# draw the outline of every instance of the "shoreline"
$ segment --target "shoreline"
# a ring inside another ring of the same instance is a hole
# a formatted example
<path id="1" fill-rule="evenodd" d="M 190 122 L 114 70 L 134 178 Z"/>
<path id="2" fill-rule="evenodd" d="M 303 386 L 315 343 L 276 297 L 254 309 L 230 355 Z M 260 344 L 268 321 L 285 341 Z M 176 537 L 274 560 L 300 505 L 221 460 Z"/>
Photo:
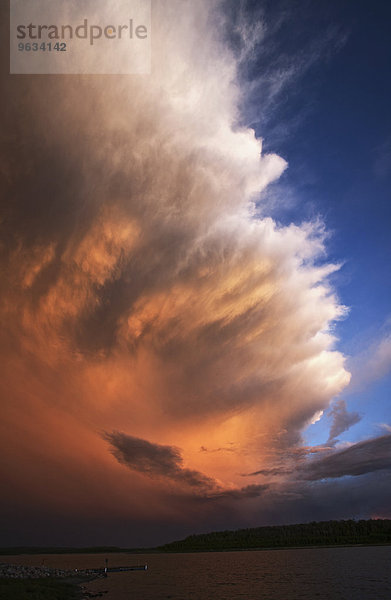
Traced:
<path id="1" fill-rule="evenodd" d="M 41 565 L 35 565 L 17 564 L 10 562 L 0 562 L 0 596 L 16 600 L 21 596 L 24 598 L 26 594 L 31 594 L 31 598 L 50 598 L 54 597 L 66 600 L 83 600 L 87 598 L 100 597 L 100 594 L 97 595 L 90 592 L 87 587 L 91 582 L 104 578 L 101 574 L 92 572 L 88 569 L 83 570 L 65 569 L 53 568 Z"/>
<path id="2" fill-rule="evenodd" d="M 376 543 L 368 544 L 370 543 L 354 544 L 335 544 L 313 545 L 280 546 L 260 547 L 213 549 L 198 550 L 194 549 L 150 552 L 145 552 L 145 554 L 200 554 L 204 553 L 237 552 L 265 551 L 292 550 L 307 549 L 340 548 L 369 547 L 384 547 L 391 546 L 391 542 L 386 542 L 382 543 Z"/>
<path id="3" fill-rule="evenodd" d="M 75 548 L 71 549 L 58 550 L 33 548 L 30 552 L 27 548 L 22 551 L 14 551 L 10 548 L 5 551 L 0 550 L 0 564 L 2 557 L 21 556 L 35 556 L 88 555 L 112 555 L 117 554 L 140 555 L 159 555 L 182 554 L 196 554 L 220 552 L 242 552 L 261 551 L 284 550 L 334 548 L 373 547 L 382 547 L 391 546 L 391 542 L 379 542 L 377 543 L 334 544 L 299 545 L 289 546 L 270 546 L 235 548 L 236 547 L 226 548 L 194 549 L 162 550 L 154 549 L 144 549 L 130 550 L 118 548 L 117 550 L 104 551 L 92 548 L 87 551 Z"/>

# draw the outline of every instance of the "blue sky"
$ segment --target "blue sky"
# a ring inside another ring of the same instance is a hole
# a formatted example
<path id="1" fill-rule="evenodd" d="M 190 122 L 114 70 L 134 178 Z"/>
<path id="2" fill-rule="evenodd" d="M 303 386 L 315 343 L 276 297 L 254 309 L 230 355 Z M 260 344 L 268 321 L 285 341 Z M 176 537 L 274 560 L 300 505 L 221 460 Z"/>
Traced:
<path id="1" fill-rule="evenodd" d="M 308 219 L 321 218 L 329 234 L 327 241 L 328 258 L 343 266 L 332 278 L 332 282 L 343 304 L 350 308 L 348 317 L 337 324 L 338 347 L 349 357 L 349 365 L 353 370 L 365 368 L 365 360 L 358 358 L 370 349 L 376 353 L 376 346 L 390 331 L 391 280 L 390 275 L 391 241 L 390 230 L 391 218 L 390 195 L 391 169 L 391 79 L 389 75 L 391 48 L 389 30 L 391 7 L 387 2 L 307 2 L 247 3 L 248 10 L 263 15 L 265 26 L 264 53 L 261 49 L 243 78 L 256 83 L 246 109 L 257 135 L 263 138 L 265 152 L 276 152 L 288 161 L 289 168 L 260 204 L 267 202 L 267 210 L 280 224 L 299 223 Z M 383 372 L 379 381 L 369 381 L 354 389 L 355 374 L 344 395 L 349 409 L 360 411 L 363 419 L 340 437 L 344 441 L 355 441 L 379 433 L 378 423 L 390 423 L 389 391 L 391 378 Z M 322 443 L 327 439 L 330 422 L 326 415 L 306 431 L 305 440 L 312 444 Z M 281 89 L 273 96 L 272 83 L 280 77 Z"/>

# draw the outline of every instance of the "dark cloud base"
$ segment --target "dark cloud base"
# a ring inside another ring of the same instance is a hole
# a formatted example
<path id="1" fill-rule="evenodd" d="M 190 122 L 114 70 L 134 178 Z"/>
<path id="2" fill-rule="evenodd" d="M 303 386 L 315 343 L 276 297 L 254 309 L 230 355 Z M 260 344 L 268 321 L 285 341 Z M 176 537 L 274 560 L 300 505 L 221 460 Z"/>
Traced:
<path id="1" fill-rule="evenodd" d="M 366 440 L 357 443 L 345 449 L 333 451 L 325 456 L 314 460 L 300 469 L 299 470 L 307 480 L 314 480 L 339 478 L 347 476 L 358 476 L 382 470 L 391 470 L 391 435 L 384 435 L 376 438 Z"/>
<path id="2" fill-rule="evenodd" d="M 346 314 L 327 278 L 337 267 L 325 263 L 324 230 L 317 222 L 281 228 L 269 218 L 255 218 L 253 199 L 282 174 L 287 163 L 278 155 L 264 153 L 252 130 L 238 126 L 237 60 L 231 49 L 221 45 L 214 27 L 222 15 L 213 12 L 219 1 L 155 2 L 162 30 L 156 28 L 156 38 L 168 52 L 159 52 L 153 78 L 112 77 L 92 77 L 10 76 L 8 61 L 8 16 L 6 2 L 0 6 L 3 49 L 1 67 L 1 205 L 0 354 L 5 465 L 1 465 L 4 544 L 115 544 L 127 546 L 161 543 L 200 530 L 347 517 L 385 511 L 390 504 L 389 438 L 385 436 L 341 450 L 331 448 L 309 461 L 311 450 L 300 448 L 301 432 L 313 415 L 325 409 L 349 381 L 342 354 L 336 351 L 331 324 Z M 174 438 L 172 446 L 150 441 L 168 439 L 164 428 L 180 437 L 182 425 L 204 450 L 202 471 L 186 466 Z M 334 408 L 330 444 L 359 418 L 341 403 Z M 263 479 L 242 487 L 237 483 L 243 470 Z M 177 26 L 177 7 L 188 7 L 182 28 Z M 238 428 L 223 429 L 232 417 L 240 420 Z M 184 72 L 177 72 L 177 55 L 184 56 Z M 232 471 L 216 466 L 223 455 Z M 217 435 L 209 447 L 208 430 Z M 117 430 L 125 423 L 132 435 Z M 202 45 L 193 33 L 204 32 Z M 231 448 L 233 430 L 240 432 Z M 194 90 L 198 109 L 192 107 Z"/>
<path id="3" fill-rule="evenodd" d="M 103 437 L 111 445 L 111 452 L 119 462 L 131 469 L 147 475 L 152 478 L 166 478 L 182 486 L 189 487 L 202 499 L 207 501 L 240 500 L 251 498 L 258 498 L 269 486 L 252 484 L 238 489 L 224 489 L 213 479 L 197 471 L 188 469 L 183 467 L 183 460 L 179 449 L 174 447 L 156 444 L 117 431 L 110 433 L 104 433 Z"/>
<path id="4" fill-rule="evenodd" d="M 27 510 L 17 505 L 3 513 L 1 519 L 3 546 L 36 545 L 38 539 L 40 545 L 85 546 L 87 539 L 90 545 L 114 545 L 129 547 L 155 546 L 196 533 L 270 525 L 278 525 L 342 519 L 391 518 L 391 474 L 387 472 L 380 477 L 375 473 L 356 478 L 325 482 L 304 483 L 280 495 L 276 494 L 266 503 L 264 498 L 258 513 L 249 520 L 236 510 L 237 503 L 217 503 L 218 509 L 208 514 L 205 510 L 205 498 L 165 496 L 161 501 L 178 508 L 178 516 L 174 519 L 156 519 L 152 513 L 147 520 L 118 517 L 108 514 L 97 517 L 81 517 L 48 511 L 44 516 L 41 510 Z"/>

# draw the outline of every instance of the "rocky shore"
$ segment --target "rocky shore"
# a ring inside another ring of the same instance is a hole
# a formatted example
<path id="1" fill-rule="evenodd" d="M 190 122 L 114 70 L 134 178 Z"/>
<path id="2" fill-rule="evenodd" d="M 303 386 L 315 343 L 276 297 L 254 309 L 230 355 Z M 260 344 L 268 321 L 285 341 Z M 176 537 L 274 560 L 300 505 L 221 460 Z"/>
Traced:
<path id="1" fill-rule="evenodd" d="M 20 565 L 5 563 L 0 563 L 0 578 L 21 579 L 36 579 L 49 577 L 54 578 L 73 578 L 78 577 L 82 578 L 86 577 L 93 578 L 99 576 L 94 570 L 66 570 L 51 568 L 44 566 L 32 566 Z"/>

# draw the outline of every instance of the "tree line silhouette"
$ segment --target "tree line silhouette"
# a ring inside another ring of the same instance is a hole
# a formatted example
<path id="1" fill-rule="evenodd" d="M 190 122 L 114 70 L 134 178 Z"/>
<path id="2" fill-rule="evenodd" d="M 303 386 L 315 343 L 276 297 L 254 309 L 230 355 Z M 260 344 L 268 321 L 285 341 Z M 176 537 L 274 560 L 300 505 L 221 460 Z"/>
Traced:
<path id="1" fill-rule="evenodd" d="M 159 547 L 158 551 L 171 552 L 229 550 L 285 547 L 364 544 L 391 544 L 391 520 L 378 519 L 374 520 L 351 520 L 316 522 L 292 525 L 268 526 L 231 531 L 229 530 L 189 536 L 183 540 L 172 542 Z"/>

